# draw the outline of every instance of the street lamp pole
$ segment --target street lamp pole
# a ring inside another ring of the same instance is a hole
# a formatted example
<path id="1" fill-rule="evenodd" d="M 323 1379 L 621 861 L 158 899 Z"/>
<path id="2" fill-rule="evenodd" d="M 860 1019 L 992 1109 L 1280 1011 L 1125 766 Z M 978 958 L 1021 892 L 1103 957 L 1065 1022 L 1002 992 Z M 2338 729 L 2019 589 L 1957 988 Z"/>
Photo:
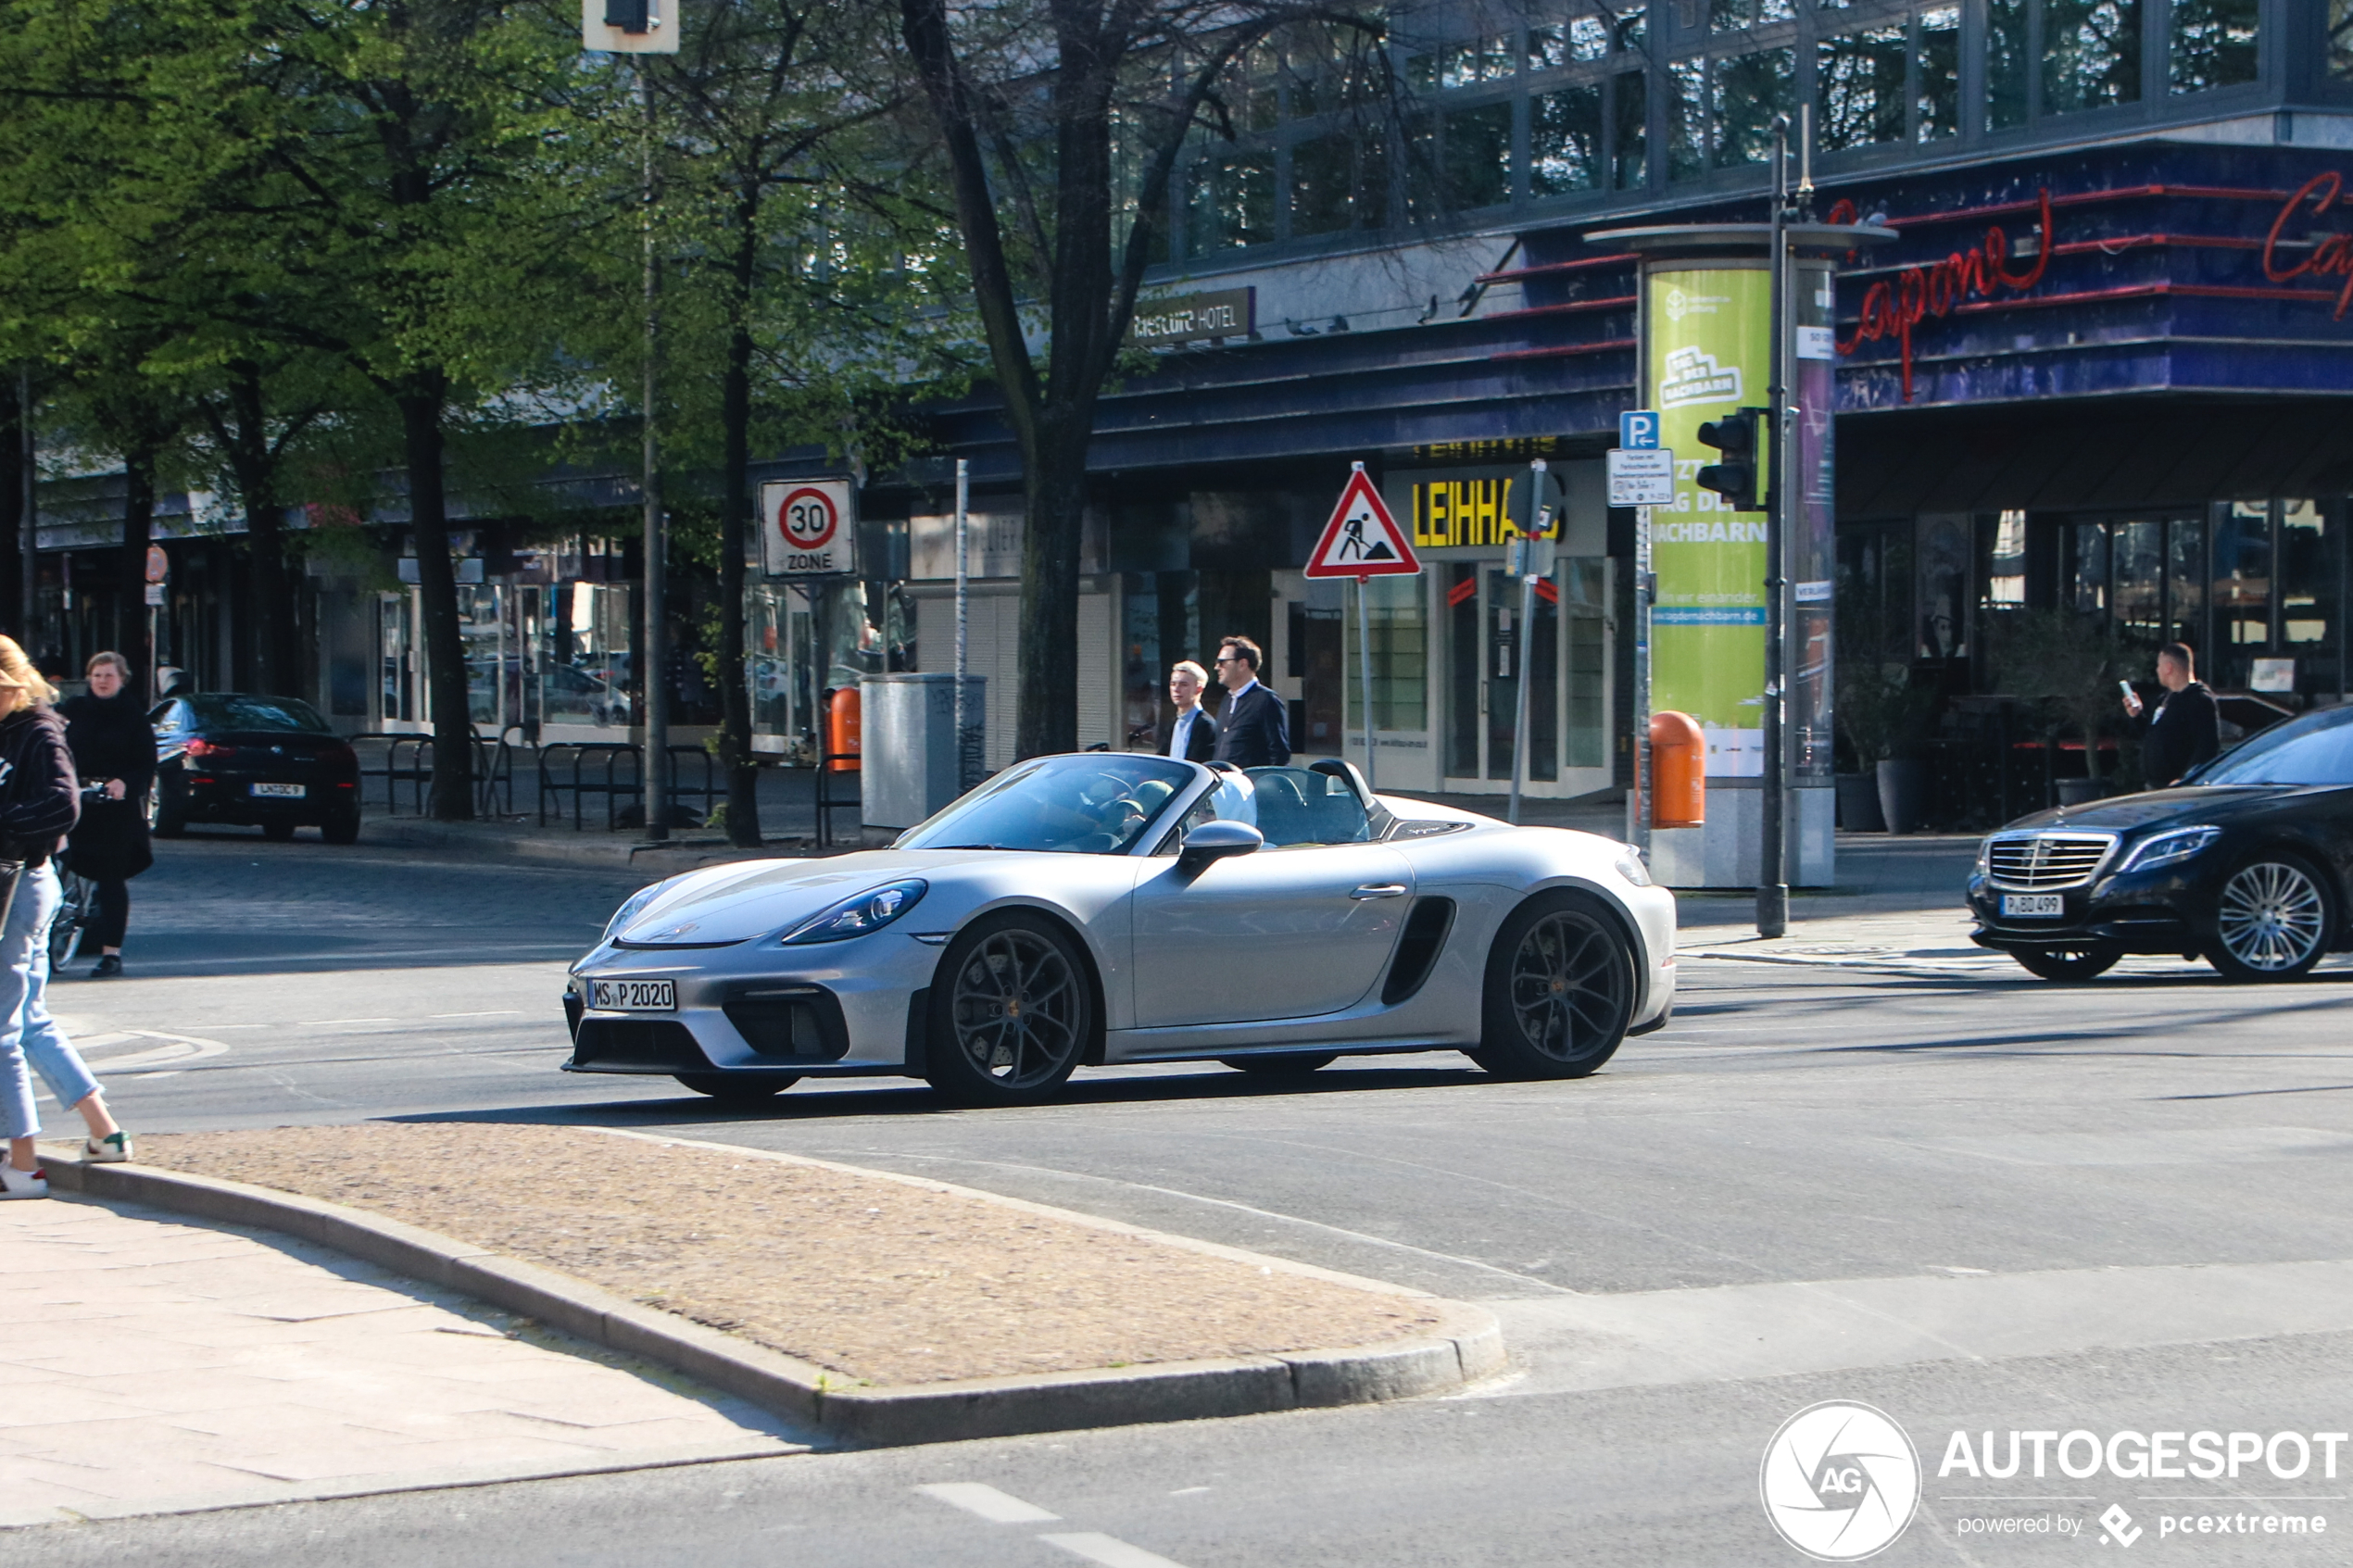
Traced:
<path id="1" fill-rule="evenodd" d="M 666 634 L 666 546 L 657 437 L 659 327 L 658 302 L 659 277 L 654 237 L 655 189 L 653 157 L 655 105 L 649 72 L 641 61 L 637 73 L 645 114 L 642 189 L 644 349 L 641 493 L 643 497 L 644 608 L 641 667 L 644 726 L 645 823 L 648 841 L 666 841 L 670 833 L 669 706 Z"/>
<path id="2" fill-rule="evenodd" d="M 1778 938 L 1786 933 L 1789 907 L 1786 842 L 1787 766 L 1784 721 L 1787 695 L 1787 518 L 1793 488 L 1787 482 L 1788 249 L 1784 229 L 1788 217 L 1788 117 L 1776 115 L 1769 261 L 1769 377 L 1766 442 L 1769 444 L 1767 500 L 1766 657 L 1762 721 L 1761 861 L 1756 890 L 1755 925 L 1760 937 Z"/>

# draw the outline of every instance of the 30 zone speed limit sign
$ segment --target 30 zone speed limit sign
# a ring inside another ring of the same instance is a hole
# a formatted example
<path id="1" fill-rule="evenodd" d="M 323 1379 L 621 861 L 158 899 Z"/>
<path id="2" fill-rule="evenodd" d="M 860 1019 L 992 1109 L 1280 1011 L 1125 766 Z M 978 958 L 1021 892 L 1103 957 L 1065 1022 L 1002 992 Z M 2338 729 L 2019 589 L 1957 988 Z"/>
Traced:
<path id="1" fill-rule="evenodd" d="M 764 572 L 774 577 L 853 574 L 856 569 L 852 484 L 849 480 L 776 481 L 761 485 L 762 552 Z"/>

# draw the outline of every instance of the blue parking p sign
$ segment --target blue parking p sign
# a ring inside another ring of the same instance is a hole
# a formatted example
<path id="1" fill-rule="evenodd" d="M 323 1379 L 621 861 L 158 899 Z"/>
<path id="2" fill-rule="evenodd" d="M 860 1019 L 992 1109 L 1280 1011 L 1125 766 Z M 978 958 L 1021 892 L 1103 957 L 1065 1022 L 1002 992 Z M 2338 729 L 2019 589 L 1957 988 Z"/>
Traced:
<path id="1" fill-rule="evenodd" d="M 1660 422 L 1657 411 L 1639 409 L 1621 411 L 1619 448 L 1632 450 L 1655 450 L 1660 446 Z"/>

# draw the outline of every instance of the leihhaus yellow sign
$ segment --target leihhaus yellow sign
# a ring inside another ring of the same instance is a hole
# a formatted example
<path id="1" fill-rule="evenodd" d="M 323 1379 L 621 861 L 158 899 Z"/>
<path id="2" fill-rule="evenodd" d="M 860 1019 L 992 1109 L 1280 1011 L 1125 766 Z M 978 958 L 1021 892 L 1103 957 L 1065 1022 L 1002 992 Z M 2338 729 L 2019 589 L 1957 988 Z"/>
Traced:
<path id="1" fill-rule="evenodd" d="M 1473 472 L 1441 475 L 1398 475 L 1406 495 L 1391 497 L 1393 508 L 1408 522 L 1416 549 L 1466 546 L 1503 546 L 1519 533 L 1510 517 L 1516 482 L 1526 480 L 1525 471 Z"/>

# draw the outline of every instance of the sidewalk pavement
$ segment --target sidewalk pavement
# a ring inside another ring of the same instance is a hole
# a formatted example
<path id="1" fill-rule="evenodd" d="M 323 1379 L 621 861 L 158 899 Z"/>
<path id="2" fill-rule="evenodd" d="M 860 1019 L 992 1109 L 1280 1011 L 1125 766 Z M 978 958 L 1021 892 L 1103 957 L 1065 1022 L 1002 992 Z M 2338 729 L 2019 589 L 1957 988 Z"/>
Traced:
<path id="1" fill-rule="evenodd" d="M 59 1198 L 0 1205 L 0 1279 L 6 1280 L 7 1329 L 0 1349 L 0 1435 L 10 1459 L 0 1470 L 0 1527 L 799 1452 L 776 1417 L 709 1392 L 665 1370 L 583 1344 L 452 1293 L 425 1286 L 321 1247 L 127 1205 Z"/>

